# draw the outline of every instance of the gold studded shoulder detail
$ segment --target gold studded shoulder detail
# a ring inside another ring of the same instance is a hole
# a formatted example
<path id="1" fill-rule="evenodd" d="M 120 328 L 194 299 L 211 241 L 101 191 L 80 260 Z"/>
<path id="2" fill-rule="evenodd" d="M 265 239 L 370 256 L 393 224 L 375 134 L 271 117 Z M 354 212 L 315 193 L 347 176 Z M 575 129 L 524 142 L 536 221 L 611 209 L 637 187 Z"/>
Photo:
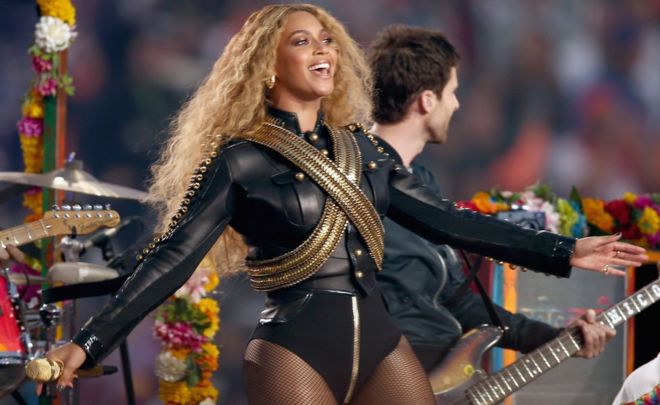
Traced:
<path id="1" fill-rule="evenodd" d="M 211 151 L 207 158 L 203 159 L 199 165 L 194 170 L 188 186 L 180 203 L 178 210 L 171 218 L 166 232 L 155 236 L 152 242 L 142 249 L 141 253 L 136 256 L 139 265 L 147 256 L 153 252 L 160 243 L 165 241 L 170 238 L 184 216 L 189 210 L 190 205 L 198 194 L 198 191 L 202 185 L 209 170 L 209 166 L 218 155 L 218 151 L 219 147 L 217 142 L 210 143 Z"/>

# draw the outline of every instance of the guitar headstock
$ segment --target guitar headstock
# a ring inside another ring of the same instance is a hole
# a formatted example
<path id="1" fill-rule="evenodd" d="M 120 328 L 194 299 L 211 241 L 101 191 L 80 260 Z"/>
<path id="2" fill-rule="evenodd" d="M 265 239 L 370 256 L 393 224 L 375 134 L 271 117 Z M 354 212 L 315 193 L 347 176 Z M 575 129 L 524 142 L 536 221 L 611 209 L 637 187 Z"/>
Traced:
<path id="1" fill-rule="evenodd" d="M 101 227 L 111 228 L 117 226 L 121 219 L 119 213 L 101 205 L 87 205 L 83 206 L 79 205 L 64 205 L 61 207 L 54 207 L 54 209 L 45 213 L 42 219 L 44 223 L 48 224 L 48 233 L 51 235 L 62 235 L 75 233 L 79 235 L 88 234 Z"/>

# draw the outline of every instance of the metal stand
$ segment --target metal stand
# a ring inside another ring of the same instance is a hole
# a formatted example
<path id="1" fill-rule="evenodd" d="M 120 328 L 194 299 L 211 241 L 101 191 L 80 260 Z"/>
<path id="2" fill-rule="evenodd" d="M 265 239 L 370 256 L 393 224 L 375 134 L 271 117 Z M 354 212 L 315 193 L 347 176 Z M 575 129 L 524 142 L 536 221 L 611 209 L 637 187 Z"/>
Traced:
<path id="1" fill-rule="evenodd" d="M 129 354 L 127 345 L 125 339 L 120 346 L 120 354 L 122 366 L 122 371 L 124 382 L 128 405 L 135 405 L 135 398 L 134 389 L 132 381 L 132 374 L 131 370 Z"/>

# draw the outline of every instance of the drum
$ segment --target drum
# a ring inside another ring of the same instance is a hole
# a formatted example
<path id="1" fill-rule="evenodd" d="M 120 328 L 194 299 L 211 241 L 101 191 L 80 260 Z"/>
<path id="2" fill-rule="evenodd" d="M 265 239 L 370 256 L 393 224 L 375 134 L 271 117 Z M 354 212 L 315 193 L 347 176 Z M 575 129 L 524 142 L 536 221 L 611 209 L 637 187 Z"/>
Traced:
<path id="1" fill-rule="evenodd" d="M 13 296 L 15 291 L 13 284 L 4 276 L 6 273 L 0 271 L 0 397 L 7 395 L 14 391 L 18 385 L 22 382 L 25 377 L 24 366 L 26 363 L 28 355 L 25 345 L 25 333 L 21 331 L 21 323 L 19 306 L 17 298 Z"/>

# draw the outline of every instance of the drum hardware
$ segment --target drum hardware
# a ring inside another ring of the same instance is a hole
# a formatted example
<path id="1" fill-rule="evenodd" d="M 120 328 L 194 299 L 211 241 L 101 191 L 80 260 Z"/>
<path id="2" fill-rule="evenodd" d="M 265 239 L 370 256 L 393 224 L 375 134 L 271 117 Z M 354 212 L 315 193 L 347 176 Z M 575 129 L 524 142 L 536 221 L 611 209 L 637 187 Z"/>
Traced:
<path id="1" fill-rule="evenodd" d="M 22 314 L 24 308 L 20 300 L 16 287 L 11 281 L 8 268 L 2 268 L 0 272 L 0 397 L 9 394 L 15 390 L 25 377 L 24 366 L 32 349 L 32 343 L 24 325 L 22 321 Z"/>

